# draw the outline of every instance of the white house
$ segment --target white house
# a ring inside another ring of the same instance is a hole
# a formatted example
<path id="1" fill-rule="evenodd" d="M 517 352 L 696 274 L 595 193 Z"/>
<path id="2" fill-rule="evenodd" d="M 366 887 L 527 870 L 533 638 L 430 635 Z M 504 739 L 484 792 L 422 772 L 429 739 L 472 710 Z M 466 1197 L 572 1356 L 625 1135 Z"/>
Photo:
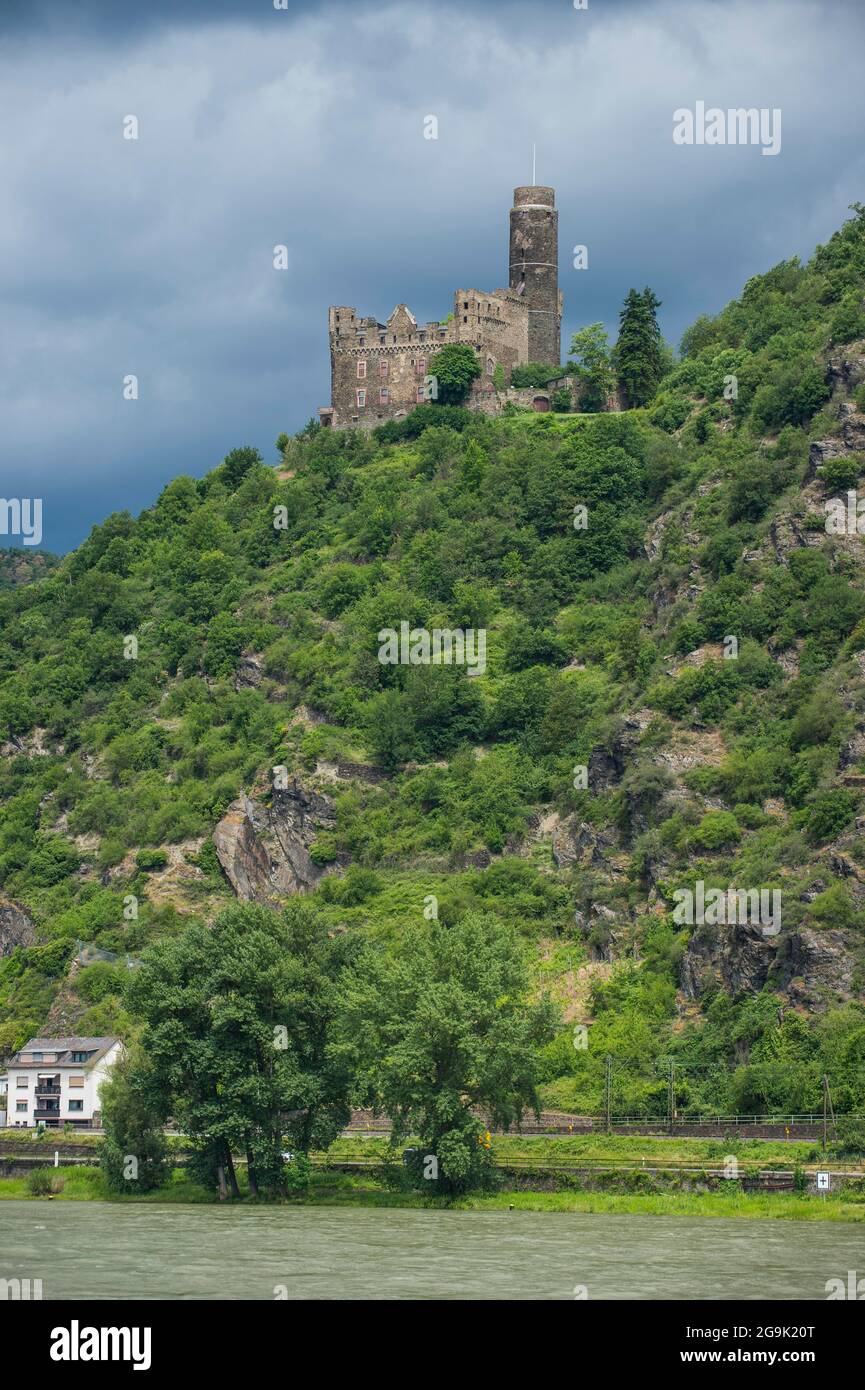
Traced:
<path id="1" fill-rule="evenodd" d="M 38 1038 L 32 1039 L 9 1060 L 5 1074 L 7 1126 L 33 1128 L 40 1124 L 56 1128 L 66 1124 L 84 1128 L 94 1128 L 100 1125 L 99 1087 L 123 1052 L 123 1044 L 118 1037 L 82 1037 Z"/>

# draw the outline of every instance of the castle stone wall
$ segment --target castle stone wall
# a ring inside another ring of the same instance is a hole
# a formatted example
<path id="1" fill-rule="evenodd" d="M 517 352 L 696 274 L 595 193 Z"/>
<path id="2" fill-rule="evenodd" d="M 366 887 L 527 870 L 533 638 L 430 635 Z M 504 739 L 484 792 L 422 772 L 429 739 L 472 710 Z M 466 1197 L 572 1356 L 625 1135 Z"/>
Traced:
<path id="1" fill-rule="evenodd" d="M 370 428 L 407 413 L 424 400 L 424 383 L 432 356 L 447 343 L 467 344 L 476 352 L 482 371 L 470 404 L 476 408 L 479 394 L 489 397 L 494 369 L 501 364 L 508 383 L 513 366 L 532 360 L 557 365 L 560 359 L 561 298 L 557 280 L 557 215 L 553 189 L 541 187 L 516 188 L 511 216 L 509 288 L 488 292 L 472 288 L 455 291 L 452 315 L 445 321 L 419 324 L 405 304 L 398 304 L 384 324 L 372 316 L 359 317 L 354 306 L 330 306 L 328 323 L 331 366 L 331 405 L 319 411 L 323 423 L 338 428 Z"/>

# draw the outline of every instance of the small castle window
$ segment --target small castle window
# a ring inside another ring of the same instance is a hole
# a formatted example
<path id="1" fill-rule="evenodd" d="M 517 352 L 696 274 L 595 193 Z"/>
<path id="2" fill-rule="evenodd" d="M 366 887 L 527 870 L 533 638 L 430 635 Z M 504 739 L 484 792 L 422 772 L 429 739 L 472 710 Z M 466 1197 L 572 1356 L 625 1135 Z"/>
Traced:
<path id="1" fill-rule="evenodd" d="M 356 374 L 358 379 L 364 379 L 367 375 L 367 362 L 364 360 L 358 360 L 357 365 L 357 370 Z"/>
<path id="2" fill-rule="evenodd" d="M 417 403 L 423 403 L 426 399 L 426 391 L 424 386 L 418 386 L 416 389 L 416 397 Z"/>
<path id="3" fill-rule="evenodd" d="M 358 340 L 360 346 L 364 346 L 365 344 L 365 340 L 364 336 L 360 336 Z"/>
<path id="4" fill-rule="evenodd" d="M 464 309 L 467 310 L 469 306 L 468 302 L 466 300 L 463 305 Z"/>
<path id="5" fill-rule="evenodd" d="M 426 371 L 426 358 L 422 357 L 417 359 L 416 369 L 417 375 L 424 375 Z"/>
<path id="6" fill-rule="evenodd" d="M 356 389 L 356 403 L 358 408 L 363 408 L 366 404 L 366 389 Z"/>
<path id="7" fill-rule="evenodd" d="M 384 344 L 386 340 L 386 335 L 382 333 L 382 334 L 379 335 L 379 343 Z"/>
<path id="8" fill-rule="evenodd" d="M 389 389 L 383 386 L 379 391 L 379 405 L 387 405 L 389 402 Z"/>
<path id="9" fill-rule="evenodd" d="M 464 315 L 463 322 L 467 324 L 468 319 L 468 315 Z"/>
<path id="10" fill-rule="evenodd" d="M 379 373 L 381 378 L 387 378 L 389 370 L 389 363 L 387 359 L 383 358 L 379 362 Z"/>
<path id="11" fill-rule="evenodd" d="M 393 333 L 392 338 L 392 342 L 395 343 L 397 342 L 397 335 Z"/>
<path id="12" fill-rule="evenodd" d="M 494 361 L 491 357 L 487 357 L 486 364 L 486 371 L 487 375 L 492 376 L 495 367 Z"/>

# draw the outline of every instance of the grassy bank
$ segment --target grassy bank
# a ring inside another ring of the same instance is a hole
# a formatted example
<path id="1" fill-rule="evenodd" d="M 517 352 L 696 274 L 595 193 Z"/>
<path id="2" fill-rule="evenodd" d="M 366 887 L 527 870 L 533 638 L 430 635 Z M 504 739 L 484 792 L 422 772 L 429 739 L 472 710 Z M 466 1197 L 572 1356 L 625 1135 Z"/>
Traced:
<path id="1" fill-rule="evenodd" d="M 733 1182 L 719 1192 L 607 1192 L 572 1190 L 561 1192 L 529 1191 L 506 1191 L 468 1196 L 451 1202 L 387 1188 L 376 1175 L 339 1173 L 331 1170 L 315 1172 L 310 1188 L 303 1196 L 286 1199 L 289 1204 L 312 1206 L 346 1206 L 366 1208 L 453 1209 L 483 1211 L 506 1210 L 673 1216 L 677 1215 L 753 1219 L 778 1219 L 865 1222 L 865 1202 L 838 1193 L 824 1197 L 790 1193 L 744 1193 Z M 171 1182 L 154 1192 L 141 1196 L 110 1193 L 99 1168 L 59 1167 L 51 1171 L 59 1190 L 50 1197 L 32 1197 L 26 1177 L 0 1179 L 0 1200 L 133 1202 L 149 1204 L 213 1204 L 216 1196 L 190 1181 L 181 1170 L 175 1170 Z"/>
<path id="2" fill-rule="evenodd" d="M 504 1164 L 523 1162 L 583 1165 L 589 1163 L 631 1164 L 652 1166 L 695 1165 L 718 1168 L 728 1156 L 736 1157 L 741 1166 L 767 1169 L 776 1168 L 790 1169 L 797 1166 L 862 1170 L 862 1160 L 823 1154 L 818 1143 L 811 1140 L 790 1142 L 753 1139 L 712 1139 L 627 1136 L 594 1133 L 561 1137 L 495 1136 L 492 1151 L 497 1162 Z M 389 1152 L 387 1137 L 363 1138 L 358 1135 L 337 1140 L 328 1151 L 327 1157 L 332 1163 L 374 1159 L 384 1161 Z"/>
<path id="3" fill-rule="evenodd" d="M 106 1201 L 125 1203 L 209 1203 L 215 1199 L 210 1192 L 190 1181 L 182 1170 L 174 1169 L 171 1181 L 152 1193 L 128 1196 L 110 1192 L 99 1167 L 60 1166 L 49 1170 L 58 1190 L 48 1196 L 33 1196 L 29 1189 L 27 1176 L 0 1178 L 0 1200 L 25 1199 L 36 1201 Z"/>

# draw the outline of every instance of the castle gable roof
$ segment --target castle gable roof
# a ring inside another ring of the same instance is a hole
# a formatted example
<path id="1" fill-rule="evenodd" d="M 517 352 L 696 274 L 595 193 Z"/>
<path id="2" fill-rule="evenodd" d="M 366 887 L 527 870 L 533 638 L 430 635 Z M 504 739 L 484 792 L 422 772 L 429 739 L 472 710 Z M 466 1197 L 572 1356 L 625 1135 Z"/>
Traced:
<path id="1" fill-rule="evenodd" d="M 415 330 L 417 327 L 417 321 L 415 317 L 404 303 L 401 303 L 396 305 L 387 321 L 387 327 L 393 331 L 398 331 L 399 327 L 404 325 L 407 330 Z"/>

